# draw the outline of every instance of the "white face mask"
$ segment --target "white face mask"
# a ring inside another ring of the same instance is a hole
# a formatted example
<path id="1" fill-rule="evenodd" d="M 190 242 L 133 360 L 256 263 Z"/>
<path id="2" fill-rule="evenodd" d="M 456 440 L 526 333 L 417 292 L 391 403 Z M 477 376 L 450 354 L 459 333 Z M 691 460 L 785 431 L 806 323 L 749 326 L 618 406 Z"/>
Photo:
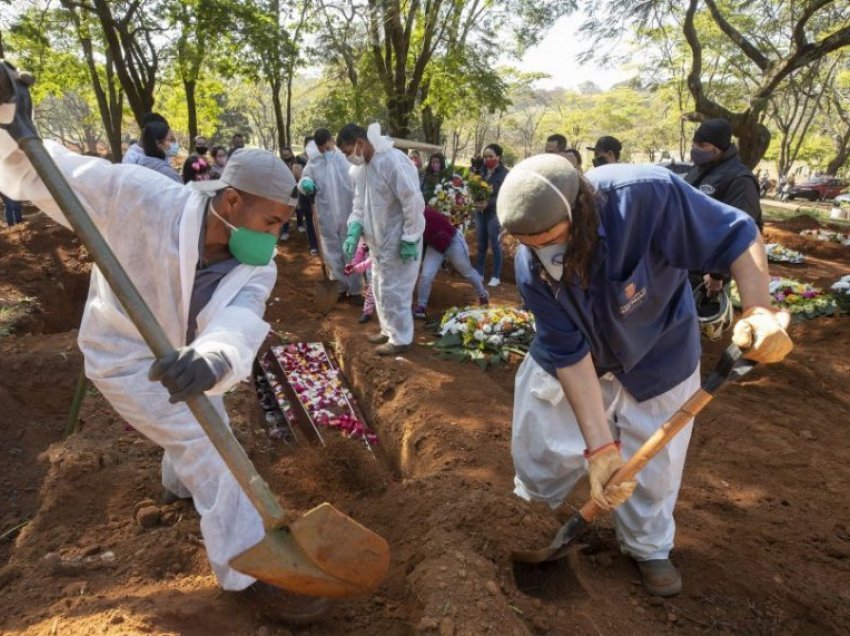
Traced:
<path id="1" fill-rule="evenodd" d="M 357 155 L 356 150 L 347 156 L 347 160 L 354 166 L 361 166 L 365 164 L 365 160 L 363 156 L 358 153 Z"/>
<path id="2" fill-rule="evenodd" d="M 540 247 L 532 247 L 549 275 L 555 280 L 560 281 L 563 276 L 563 266 L 565 254 L 566 242 Z"/>

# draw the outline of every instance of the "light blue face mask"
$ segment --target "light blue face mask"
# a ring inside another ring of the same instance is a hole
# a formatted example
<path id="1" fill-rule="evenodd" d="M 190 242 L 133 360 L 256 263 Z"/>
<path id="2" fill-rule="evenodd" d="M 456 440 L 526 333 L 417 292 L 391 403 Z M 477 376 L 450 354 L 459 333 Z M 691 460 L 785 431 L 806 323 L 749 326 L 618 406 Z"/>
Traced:
<path id="1" fill-rule="evenodd" d="M 176 156 L 179 152 L 180 146 L 179 142 L 173 141 L 170 146 L 166 152 L 166 155 L 170 157 Z"/>
<path id="2" fill-rule="evenodd" d="M 325 160 L 330 161 L 334 155 L 334 150 L 327 150 L 322 153 Z"/>

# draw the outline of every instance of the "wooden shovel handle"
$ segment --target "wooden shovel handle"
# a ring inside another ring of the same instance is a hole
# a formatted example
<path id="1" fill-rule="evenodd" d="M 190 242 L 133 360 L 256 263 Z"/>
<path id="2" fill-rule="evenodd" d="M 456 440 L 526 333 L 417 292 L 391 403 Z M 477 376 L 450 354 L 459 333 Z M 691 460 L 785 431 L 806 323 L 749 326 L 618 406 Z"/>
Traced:
<path id="1" fill-rule="evenodd" d="M 738 379 L 755 367 L 757 363 L 743 358 L 741 350 L 735 345 L 729 345 L 713 371 L 698 390 L 664 423 L 610 479 L 605 487 L 615 486 L 627 481 L 633 480 L 652 458 L 701 411 L 712 401 L 715 393 L 725 385 L 727 381 Z M 579 514 L 588 522 L 605 511 L 591 499 L 579 510 Z"/>

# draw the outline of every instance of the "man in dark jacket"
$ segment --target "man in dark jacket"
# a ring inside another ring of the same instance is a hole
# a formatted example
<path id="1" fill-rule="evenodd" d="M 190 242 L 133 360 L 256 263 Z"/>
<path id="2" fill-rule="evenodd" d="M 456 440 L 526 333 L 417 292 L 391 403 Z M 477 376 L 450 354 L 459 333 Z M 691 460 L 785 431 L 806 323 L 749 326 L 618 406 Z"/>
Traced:
<path id="1" fill-rule="evenodd" d="M 739 209 L 752 217 L 760 229 L 763 227 L 758 184 L 754 175 L 741 160 L 736 146 L 731 143 L 732 131 L 730 122 L 724 118 L 706 120 L 697 129 L 694 135 L 691 156 L 694 166 L 685 176 L 685 181 L 715 199 Z"/>
<path id="2" fill-rule="evenodd" d="M 752 172 L 741 160 L 737 148 L 732 142 L 732 126 L 726 118 L 717 118 L 704 121 L 695 131 L 692 144 L 691 156 L 694 166 L 685 176 L 685 181 L 702 192 L 721 202 L 739 209 L 753 218 L 760 231 L 762 227 L 762 216 L 758 183 Z M 694 288 L 705 281 L 707 291 L 712 294 L 720 292 L 728 275 L 716 273 L 691 272 L 689 277 Z"/>

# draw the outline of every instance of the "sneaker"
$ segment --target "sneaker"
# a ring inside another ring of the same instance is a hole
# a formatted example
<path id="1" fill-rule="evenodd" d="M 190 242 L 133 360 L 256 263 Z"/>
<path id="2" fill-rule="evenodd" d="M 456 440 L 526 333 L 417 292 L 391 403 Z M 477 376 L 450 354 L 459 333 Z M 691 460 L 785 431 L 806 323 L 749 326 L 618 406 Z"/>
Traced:
<path id="1" fill-rule="evenodd" d="M 268 620 L 277 621 L 294 625 L 308 625 L 319 621 L 326 617 L 333 606 L 333 602 L 328 599 L 298 595 L 269 584 L 260 581 L 256 582 L 242 591 L 229 593 L 251 606 L 254 611 Z"/>
<path id="2" fill-rule="evenodd" d="M 372 314 L 363 313 L 358 319 L 358 323 L 363 324 L 368 322 L 372 320 Z"/>
<path id="3" fill-rule="evenodd" d="M 420 304 L 415 306 L 412 311 L 414 319 L 425 320 L 426 318 L 426 310 L 425 306 Z"/>
<path id="4" fill-rule="evenodd" d="M 490 295 L 485 292 L 483 295 L 478 297 L 478 302 L 479 306 L 485 307 L 489 305 L 489 296 Z"/>
<path id="5" fill-rule="evenodd" d="M 298 225 L 297 228 L 297 232 L 300 233 L 305 233 L 306 231 L 306 230 L 305 226 L 301 225 Z"/>
<path id="6" fill-rule="evenodd" d="M 647 592 L 653 596 L 668 597 L 674 596 L 680 593 L 682 589 L 682 579 L 679 572 L 669 559 L 656 559 L 644 561 L 635 561 L 641 576 L 643 585 Z"/>
<path id="7" fill-rule="evenodd" d="M 387 342 L 375 348 L 375 354 L 382 356 L 386 356 L 395 355 L 406 351 L 410 349 L 410 345 L 397 345 Z"/>
<path id="8" fill-rule="evenodd" d="M 489 287 L 498 287 L 500 284 L 500 279 L 496 277 L 492 277 L 489 281 L 488 284 Z"/>
<path id="9" fill-rule="evenodd" d="M 389 338 L 388 336 L 380 332 L 374 333 L 367 336 L 367 341 L 373 344 L 383 344 L 388 342 Z"/>
<path id="10" fill-rule="evenodd" d="M 285 232 L 280 235 L 280 240 L 283 241 L 288 241 L 290 237 L 290 234 L 286 232 Z"/>

